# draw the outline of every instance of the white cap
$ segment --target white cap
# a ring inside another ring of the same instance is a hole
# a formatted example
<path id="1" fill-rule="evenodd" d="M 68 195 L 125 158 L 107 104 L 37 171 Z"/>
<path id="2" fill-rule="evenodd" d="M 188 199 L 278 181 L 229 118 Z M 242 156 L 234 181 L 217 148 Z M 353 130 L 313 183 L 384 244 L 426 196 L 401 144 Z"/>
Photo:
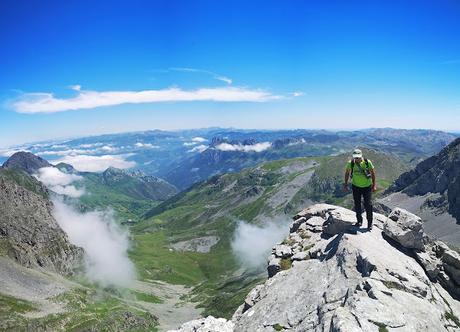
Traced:
<path id="1" fill-rule="evenodd" d="M 353 152 L 352 156 L 354 157 L 352 158 L 362 158 L 362 151 L 359 149 L 355 149 Z"/>

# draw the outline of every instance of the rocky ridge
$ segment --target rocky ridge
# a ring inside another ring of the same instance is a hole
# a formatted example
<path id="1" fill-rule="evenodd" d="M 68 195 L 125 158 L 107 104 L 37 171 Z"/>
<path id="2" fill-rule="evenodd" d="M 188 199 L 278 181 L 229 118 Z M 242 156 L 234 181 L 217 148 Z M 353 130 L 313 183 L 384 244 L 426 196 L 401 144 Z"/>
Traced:
<path id="1" fill-rule="evenodd" d="M 438 154 L 426 159 L 420 163 L 412 170 L 401 175 L 389 189 L 387 193 L 401 192 L 410 196 L 422 196 L 428 193 L 435 193 L 439 194 L 436 199 L 426 202 L 429 207 L 442 208 L 458 220 L 460 220 L 460 201 L 458 198 L 460 194 L 460 138 L 458 138 L 441 150 Z"/>
<path id="2" fill-rule="evenodd" d="M 39 267 L 65 274 L 69 274 L 81 260 L 83 253 L 82 249 L 71 244 L 67 236 L 57 223 L 52 214 L 52 204 L 48 199 L 21 186 L 6 177 L 0 177 L 0 255 L 8 256 L 26 267 Z"/>
<path id="3" fill-rule="evenodd" d="M 234 314 L 230 321 L 209 317 L 184 324 L 178 331 L 382 331 L 460 331 L 460 304 L 458 300 L 460 287 L 460 256 L 441 242 L 430 240 L 423 231 L 421 219 L 407 211 L 398 208 L 393 210 L 388 217 L 380 214 L 375 214 L 374 227 L 371 231 L 353 226 L 355 219 L 354 212 L 340 207 L 324 204 L 316 204 L 296 214 L 288 238 L 274 247 L 268 261 L 268 279 L 264 284 L 256 286 L 248 295 L 245 301 Z"/>

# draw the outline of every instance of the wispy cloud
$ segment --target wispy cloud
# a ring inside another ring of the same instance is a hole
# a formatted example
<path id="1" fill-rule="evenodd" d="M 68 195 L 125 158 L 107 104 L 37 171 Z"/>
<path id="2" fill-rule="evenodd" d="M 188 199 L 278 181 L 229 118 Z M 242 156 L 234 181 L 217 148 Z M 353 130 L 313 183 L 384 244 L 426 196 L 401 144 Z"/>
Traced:
<path id="1" fill-rule="evenodd" d="M 222 81 L 230 85 L 233 83 L 233 80 L 227 76 L 221 75 L 211 71 L 198 69 L 194 68 L 180 67 L 172 67 L 174 68 L 169 68 L 169 70 L 182 72 L 186 72 L 201 73 L 213 76 L 214 79 Z"/>
<path id="2" fill-rule="evenodd" d="M 77 96 L 70 98 L 57 98 L 51 93 L 26 93 L 17 99 L 11 102 L 11 106 L 17 113 L 51 113 L 84 109 L 91 109 L 99 107 L 126 104 L 157 103 L 162 102 L 208 101 L 221 102 L 264 102 L 281 99 L 284 97 L 259 89 L 251 89 L 239 87 L 222 87 L 220 88 L 202 88 L 194 90 L 185 90 L 178 88 L 172 88 L 156 90 L 128 91 L 103 91 L 77 90 Z"/>
<path id="3" fill-rule="evenodd" d="M 51 190 L 56 193 L 67 196 L 76 198 L 84 195 L 85 191 L 83 188 L 77 189 L 72 183 L 76 181 L 80 181 L 83 179 L 81 176 L 74 174 L 69 174 L 65 173 L 54 167 L 45 167 L 39 169 L 35 177 Z"/>
<path id="4" fill-rule="evenodd" d="M 208 148 L 206 145 L 199 145 L 195 147 L 188 151 L 189 152 L 198 152 L 200 153 L 204 151 Z"/>

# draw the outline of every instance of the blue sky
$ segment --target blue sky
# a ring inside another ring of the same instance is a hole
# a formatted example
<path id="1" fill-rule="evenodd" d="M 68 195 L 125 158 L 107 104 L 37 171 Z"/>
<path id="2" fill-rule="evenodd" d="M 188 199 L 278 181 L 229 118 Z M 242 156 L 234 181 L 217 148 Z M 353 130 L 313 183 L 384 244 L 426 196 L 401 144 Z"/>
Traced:
<path id="1" fill-rule="evenodd" d="M 24 1 L 5 0 L 0 2 L 0 146 L 39 140 L 135 130 L 194 128 L 214 126 L 248 128 L 366 128 L 370 127 L 429 128 L 456 131 L 460 130 L 460 3 L 455 1 L 137 1 Z"/>

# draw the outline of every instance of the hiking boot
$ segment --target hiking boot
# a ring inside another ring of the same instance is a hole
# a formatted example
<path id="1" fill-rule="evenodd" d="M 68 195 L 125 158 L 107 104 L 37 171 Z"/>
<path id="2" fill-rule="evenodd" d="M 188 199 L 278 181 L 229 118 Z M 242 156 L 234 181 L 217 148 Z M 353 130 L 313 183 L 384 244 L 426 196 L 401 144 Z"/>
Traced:
<path id="1" fill-rule="evenodd" d="M 363 226 L 362 225 L 362 221 L 359 221 L 355 223 L 354 226 L 359 227 Z"/>
<path id="2" fill-rule="evenodd" d="M 368 224 L 367 230 L 370 231 L 372 230 L 373 226 L 371 223 L 369 226 Z"/>

